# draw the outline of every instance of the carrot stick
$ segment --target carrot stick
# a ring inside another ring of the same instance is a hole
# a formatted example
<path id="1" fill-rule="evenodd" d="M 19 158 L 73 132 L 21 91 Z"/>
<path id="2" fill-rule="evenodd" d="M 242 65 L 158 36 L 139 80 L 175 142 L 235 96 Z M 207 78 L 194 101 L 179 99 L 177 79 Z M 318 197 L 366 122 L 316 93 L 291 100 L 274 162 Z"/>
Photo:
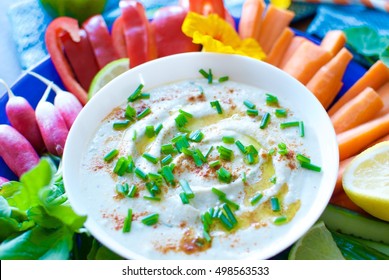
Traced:
<path id="1" fill-rule="evenodd" d="M 331 54 L 319 46 L 310 41 L 306 41 L 301 44 L 286 64 L 282 69 L 304 84 L 307 84 L 319 69 L 331 59 Z"/>
<path id="2" fill-rule="evenodd" d="M 389 81 L 389 69 L 382 61 L 378 60 L 346 93 L 334 104 L 328 112 L 331 117 L 334 113 L 338 110 L 346 103 L 357 95 L 363 90 L 367 87 L 372 87 L 375 91 Z"/>
<path id="3" fill-rule="evenodd" d="M 332 204 L 340 206 L 345 208 L 351 210 L 358 212 L 362 214 L 366 214 L 366 212 L 358 206 L 348 197 L 346 193 L 343 190 L 332 197 L 331 196 L 330 203 Z"/>
<path id="4" fill-rule="evenodd" d="M 331 104 L 340 90 L 343 84 L 342 79 L 347 67 L 353 56 L 345 47 L 341 51 L 326 64 L 319 69 L 319 70 L 312 78 L 307 84 L 307 88 L 316 96 L 326 110 Z"/>
<path id="5" fill-rule="evenodd" d="M 242 7 L 241 18 L 239 23 L 238 30 L 239 34 L 242 39 L 250 38 L 254 38 L 258 37 L 260 28 L 262 21 L 262 16 L 266 6 L 264 0 L 246 0 Z"/>
<path id="6" fill-rule="evenodd" d="M 267 7 L 258 36 L 257 40 L 266 54 L 268 54 L 272 47 L 274 43 L 284 30 L 290 23 L 294 17 L 294 12 L 287 10 L 281 9 L 276 7 L 271 4 L 270 3 Z"/>
<path id="7" fill-rule="evenodd" d="M 383 101 L 384 105 L 384 106 L 378 113 L 376 117 L 379 117 L 388 113 L 389 113 L 389 80 L 387 83 L 380 87 L 377 91 L 377 92 L 381 97 Z"/>
<path id="8" fill-rule="evenodd" d="M 332 30 L 328 32 L 327 32 L 323 39 L 321 43 L 321 47 L 325 49 L 331 53 L 332 55 L 336 55 L 342 48 L 344 48 L 346 41 L 346 37 L 343 31 L 339 30 Z"/>
<path id="9" fill-rule="evenodd" d="M 309 40 L 301 36 L 294 36 L 292 40 L 288 47 L 283 56 L 280 64 L 279 67 L 280 68 L 282 69 L 292 56 L 298 48 L 302 43 L 307 41 Z"/>
<path id="10" fill-rule="evenodd" d="M 337 135 L 337 139 L 339 148 L 339 154 L 340 160 L 342 160 L 355 155 L 360 152 L 364 149 L 370 144 L 382 137 L 389 134 L 389 114 L 384 115 L 384 116 L 377 118 L 353 128 L 343 132 Z"/>
<path id="11" fill-rule="evenodd" d="M 364 90 L 354 98 L 345 104 L 335 113 L 330 117 L 336 133 L 338 134 L 352 128 L 371 120 L 376 116 L 377 112 L 379 112 L 384 105 L 382 99 L 378 93 L 373 89 L 368 87 Z"/>
<path id="12" fill-rule="evenodd" d="M 345 170 L 348 165 L 355 157 L 354 156 L 343 160 L 339 162 L 339 166 L 337 179 L 335 187 L 333 194 L 333 196 L 339 194 L 337 193 L 343 192 L 342 181 L 343 174 Z"/>
<path id="13" fill-rule="evenodd" d="M 284 29 L 284 30 L 277 40 L 274 44 L 265 61 L 275 66 L 279 66 L 283 57 L 294 36 L 294 33 L 291 28 L 288 27 Z"/>

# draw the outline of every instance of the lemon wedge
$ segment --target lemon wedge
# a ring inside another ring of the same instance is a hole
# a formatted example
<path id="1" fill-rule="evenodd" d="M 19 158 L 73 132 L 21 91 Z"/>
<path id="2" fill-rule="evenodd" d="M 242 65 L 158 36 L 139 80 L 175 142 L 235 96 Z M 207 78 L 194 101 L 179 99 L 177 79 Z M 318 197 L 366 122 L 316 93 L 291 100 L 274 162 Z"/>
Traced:
<path id="1" fill-rule="evenodd" d="M 353 159 L 347 167 L 344 172 L 342 181 L 344 190 L 348 196 L 354 203 L 373 216 L 382 220 L 389 221 L 389 140 L 375 145 L 367 149 Z"/>
<path id="2" fill-rule="evenodd" d="M 109 63 L 105 66 L 96 74 L 91 83 L 90 88 L 88 92 L 88 98 L 89 100 L 104 86 L 113 79 L 123 73 L 129 70 L 129 58 L 120 58 L 122 59 L 115 60 Z"/>

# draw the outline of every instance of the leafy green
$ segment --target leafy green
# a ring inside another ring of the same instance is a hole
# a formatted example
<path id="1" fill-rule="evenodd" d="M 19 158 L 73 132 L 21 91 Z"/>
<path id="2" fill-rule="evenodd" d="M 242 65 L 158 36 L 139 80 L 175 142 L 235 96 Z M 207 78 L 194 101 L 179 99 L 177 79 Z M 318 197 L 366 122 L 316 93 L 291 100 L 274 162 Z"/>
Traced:
<path id="1" fill-rule="evenodd" d="M 371 27 L 367 26 L 357 26 L 355 27 L 351 27 L 344 30 L 346 37 L 347 43 L 351 48 L 355 52 L 365 61 L 361 61 L 367 65 L 371 65 L 380 58 L 389 67 L 389 36 L 383 36 L 377 32 L 377 30 Z"/>

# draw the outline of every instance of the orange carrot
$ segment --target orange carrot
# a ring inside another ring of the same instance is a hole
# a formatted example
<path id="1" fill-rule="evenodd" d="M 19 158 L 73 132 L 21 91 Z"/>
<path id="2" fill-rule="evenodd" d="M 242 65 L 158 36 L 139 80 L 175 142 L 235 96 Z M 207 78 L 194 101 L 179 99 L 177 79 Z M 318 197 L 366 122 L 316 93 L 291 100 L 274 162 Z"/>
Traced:
<path id="1" fill-rule="evenodd" d="M 372 87 L 375 91 L 389 81 L 389 69 L 382 61 L 378 60 L 346 93 L 334 104 L 328 112 L 331 117 L 334 113 L 338 110 L 346 103 L 357 95 L 363 90 L 367 87 Z"/>
<path id="2" fill-rule="evenodd" d="M 343 191 L 342 182 L 343 173 L 348 165 L 355 157 L 350 157 L 339 162 L 339 166 L 337 179 L 335 187 L 333 194 L 333 196 Z"/>
<path id="3" fill-rule="evenodd" d="M 331 59 L 331 54 L 319 46 L 310 41 L 306 41 L 301 44 L 296 51 L 282 69 L 304 84 L 306 85 L 319 69 Z"/>
<path id="4" fill-rule="evenodd" d="M 326 110 L 331 104 L 340 90 L 343 84 L 342 79 L 347 67 L 353 56 L 345 47 L 342 50 L 338 52 L 336 56 L 332 58 L 329 62 L 320 68 L 319 70 L 306 85 L 309 90 L 316 96 Z"/>
<path id="5" fill-rule="evenodd" d="M 284 30 L 277 40 L 274 44 L 265 61 L 275 66 L 279 66 L 283 57 L 294 36 L 294 33 L 291 28 L 288 27 L 284 29 Z"/>
<path id="6" fill-rule="evenodd" d="M 284 30 L 290 23 L 294 17 L 295 14 L 292 11 L 278 8 L 271 4 L 270 3 L 267 7 L 258 36 L 257 40 L 266 54 L 268 54 L 272 47 L 274 43 Z"/>
<path id="7" fill-rule="evenodd" d="M 362 214 L 366 214 L 366 212 L 358 206 L 348 197 L 346 193 L 343 190 L 332 197 L 331 196 L 330 203 L 332 204 L 340 206 L 357 212 Z"/>
<path id="8" fill-rule="evenodd" d="M 332 30 L 328 32 L 327 32 L 323 39 L 321 43 L 321 47 L 325 49 L 331 53 L 332 55 L 336 55 L 342 48 L 344 48 L 346 41 L 346 37 L 343 31 L 339 30 Z"/>
<path id="9" fill-rule="evenodd" d="M 239 34 L 242 39 L 250 38 L 254 38 L 258 37 L 260 28 L 262 21 L 262 16 L 266 6 L 264 0 L 246 0 L 242 6 L 241 17 L 239 24 L 238 29 Z"/>
<path id="10" fill-rule="evenodd" d="M 354 98 L 345 104 L 335 113 L 330 117 L 336 133 L 338 134 L 352 128 L 371 120 L 374 118 L 384 105 L 382 99 L 378 93 L 373 89 L 368 87 L 364 90 Z"/>
<path id="11" fill-rule="evenodd" d="M 337 139 L 338 143 L 340 160 L 348 158 L 355 155 L 360 152 L 364 149 L 370 144 L 382 137 L 389 134 L 389 114 L 384 115 L 384 116 L 377 118 L 353 128 L 343 132 L 337 135 Z"/>
<path id="12" fill-rule="evenodd" d="M 279 63 L 279 68 L 281 68 L 282 69 L 289 60 L 291 57 L 302 43 L 307 41 L 309 40 L 304 37 L 300 36 L 294 36 L 292 40 L 288 47 L 283 56 L 280 65 Z"/>
<path id="13" fill-rule="evenodd" d="M 382 137 L 375 141 L 369 145 L 368 146 L 367 148 L 371 147 L 377 144 L 385 141 L 389 141 L 389 134 L 387 135 Z"/>
<path id="14" fill-rule="evenodd" d="M 389 80 L 387 83 L 380 87 L 377 91 L 377 92 L 381 97 L 383 101 L 384 105 L 384 107 L 378 112 L 377 117 L 379 117 L 388 113 L 389 113 Z"/>

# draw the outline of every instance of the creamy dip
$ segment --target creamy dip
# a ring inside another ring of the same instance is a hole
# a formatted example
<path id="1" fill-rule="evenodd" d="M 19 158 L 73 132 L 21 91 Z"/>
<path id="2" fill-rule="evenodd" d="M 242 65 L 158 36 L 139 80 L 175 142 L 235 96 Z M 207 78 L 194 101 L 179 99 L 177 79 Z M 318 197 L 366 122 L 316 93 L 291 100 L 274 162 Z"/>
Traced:
<path id="1" fill-rule="evenodd" d="M 233 81 L 220 82 L 216 80 L 210 83 L 205 79 L 192 79 L 149 89 L 145 86 L 142 92 L 150 94 L 131 102 L 125 102 L 104 119 L 84 155 L 81 166 L 81 192 L 89 201 L 89 217 L 99 222 L 118 243 L 122 244 L 142 257 L 156 259 L 232 259 L 253 257 L 292 230 L 291 223 L 303 206 L 302 196 L 309 198 L 323 174 L 302 167 L 297 155 L 309 157 L 313 165 L 320 166 L 317 140 L 299 114 L 288 106 L 288 102 L 262 89 Z M 133 114 L 131 108 L 135 109 L 136 113 L 149 112 L 118 129 L 113 126 L 126 120 L 125 113 Z M 127 159 L 128 168 L 119 175 L 113 171 L 121 159 Z M 123 233 L 123 229 L 129 208 L 132 212 L 131 231 Z M 151 225 L 145 224 L 142 220 L 152 214 L 158 217 Z M 103 158 L 113 150 L 118 150 L 118 155 L 108 161 Z M 169 147 L 176 150 L 169 156 Z M 134 184 L 136 191 L 129 194 Z"/>

